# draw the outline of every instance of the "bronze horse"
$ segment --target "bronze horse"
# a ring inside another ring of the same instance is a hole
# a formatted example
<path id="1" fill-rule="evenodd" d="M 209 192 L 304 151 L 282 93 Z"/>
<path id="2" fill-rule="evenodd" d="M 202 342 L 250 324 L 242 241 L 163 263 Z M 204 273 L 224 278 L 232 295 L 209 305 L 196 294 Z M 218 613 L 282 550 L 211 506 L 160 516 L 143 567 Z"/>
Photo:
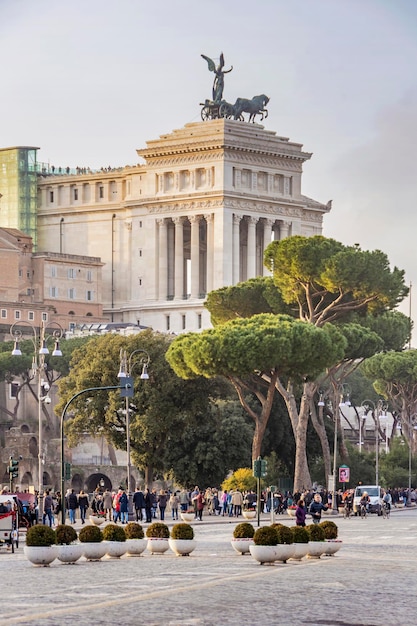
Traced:
<path id="1" fill-rule="evenodd" d="M 269 97 L 264 94 L 262 94 L 254 97 L 250 100 L 242 98 L 238 98 L 233 106 L 234 120 L 243 120 L 243 112 L 249 113 L 249 122 L 255 122 L 255 116 L 259 114 L 261 117 L 261 121 L 268 116 L 268 112 L 265 108 L 269 101 Z"/>

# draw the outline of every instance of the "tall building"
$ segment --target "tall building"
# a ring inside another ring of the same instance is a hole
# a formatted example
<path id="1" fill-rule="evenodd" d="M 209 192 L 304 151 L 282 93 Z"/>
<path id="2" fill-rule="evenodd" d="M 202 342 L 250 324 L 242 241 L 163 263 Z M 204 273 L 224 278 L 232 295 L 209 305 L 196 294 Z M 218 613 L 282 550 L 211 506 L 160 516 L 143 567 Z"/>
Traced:
<path id="1" fill-rule="evenodd" d="M 103 262 L 103 312 L 113 321 L 138 323 L 162 331 L 181 332 L 210 327 L 209 313 L 203 307 L 208 291 L 264 274 L 263 251 L 272 240 L 298 234 L 309 236 L 321 233 L 323 216 L 331 207 L 304 196 L 301 191 L 302 167 L 312 154 L 301 151 L 303 146 L 258 125 L 223 118 L 190 124 L 147 143 L 147 147 L 136 151 L 144 162 L 135 166 L 94 172 L 82 170 L 70 174 L 42 170 L 38 179 L 39 199 L 37 226 L 40 250 L 100 257 Z"/>

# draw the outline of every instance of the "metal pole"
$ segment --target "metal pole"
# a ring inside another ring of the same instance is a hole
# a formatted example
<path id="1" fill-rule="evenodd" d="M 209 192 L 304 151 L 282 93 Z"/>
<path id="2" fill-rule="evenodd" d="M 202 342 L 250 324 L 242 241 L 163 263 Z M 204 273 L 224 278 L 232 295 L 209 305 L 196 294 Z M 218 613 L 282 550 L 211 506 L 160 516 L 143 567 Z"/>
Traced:
<path id="1" fill-rule="evenodd" d="M 408 480 L 408 496 L 410 495 L 411 489 L 411 485 L 412 463 L 412 427 L 411 414 L 409 417 L 409 460 L 408 475 L 409 473 Z"/>
<path id="2" fill-rule="evenodd" d="M 130 388 L 130 383 L 126 383 L 121 385 L 113 386 L 95 387 L 84 389 L 78 392 L 71 397 L 66 404 L 61 415 L 61 422 L 60 426 L 61 436 L 61 523 L 65 525 L 65 517 L 66 513 L 65 508 L 65 462 L 64 439 L 64 422 L 67 411 L 71 403 L 78 397 L 83 394 L 88 393 L 93 391 L 110 390 L 128 388 Z"/>
<path id="3" fill-rule="evenodd" d="M 377 410 L 377 412 L 375 422 L 375 452 L 376 456 L 375 465 L 375 483 L 378 487 L 379 483 L 379 415 Z"/>

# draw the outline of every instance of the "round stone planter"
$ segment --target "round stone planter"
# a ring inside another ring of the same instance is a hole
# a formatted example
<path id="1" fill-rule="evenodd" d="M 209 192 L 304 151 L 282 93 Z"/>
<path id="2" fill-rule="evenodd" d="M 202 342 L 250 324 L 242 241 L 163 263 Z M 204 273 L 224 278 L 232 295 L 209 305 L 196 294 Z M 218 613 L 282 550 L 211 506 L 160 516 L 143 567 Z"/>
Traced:
<path id="1" fill-rule="evenodd" d="M 147 546 L 147 539 L 127 539 L 125 543 L 126 547 L 126 552 L 128 557 L 140 556 L 145 550 Z"/>
<path id="2" fill-rule="evenodd" d="M 30 546 L 24 545 L 24 553 L 26 557 L 33 565 L 38 566 L 48 566 L 57 558 L 58 546 L 55 545 L 51 546 Z"/>
<path id="3" fill-rule="evenodd" d="M 314 559 L 318 559 L 323 554 L 324 554 L 326 547 L 326 542 L 324 541 L 310 541 L 308 544 L 308 552 L 307 554 L 308 558 Z"/>
<path id="4" fill-rule="evenodd" d="M 243 518 L 248 520 L 252 520 L 255 519 L 257 513 L 256 510 L 243 510 L 242 513 Z"/>
<path id="5" fill-rule="evenodd" d="M 261 564 L 268 563 L 273 563 L 276 559 L 276 546 L 270 546 L 256 545 L 254 544 L 249 546 L 250 553 L 253 558 Z"/>
<path id="6" fill-rule="evenodd" d="M 292 556 L 291 557 L 292 560 L 297 560 L 299 561 L 307 555 L 309 547 L 309 543 L 295 543 L 293 544 L 294 548 L 294 552 Z"/>
<path id="7" fill-rule="evenodd" d="M 170 549 L 178 556 L 188 556 L 196 547 L 196 541 L 193 539 L 188 540 L 182 539 L 174 539 L 170 538 L 168 541 Z"/>
<path id="8" fill-rule="evenodd" d="M 83 544 L 79 543 L 73 543 L 75 544 L 63 545 L 57 545 L 57 559 L 63 563 L 69 564 L 74 563 L 80 559 L 83 554 Z"/>
<path id="9" fill-rule="evenodd" d="M 279 545 L 275 546 L 276 550 L 276 558 L 275 560 L 285 563 L 287 560 L 291 558 L 295 551 L 294 546 L 294 544 L 277 544 Z"/>
<path id="10" fill-rule="evenodd" d="M 325 543 L 325 549 L 324 554 L 328 556 L 332 556 L 341 549 L 342 545 L 342 541 L 340 540 L 334 539 L 336 540 L 326 540 Z"/>
<path id="11" fill-rule="evenodd" d="M 251 551 L 249 549 L 251 545 L 255 545 L 252 538 L 232 538 L 231 543 L 233 549 L 238 553 L 242 555 L 247 554 Z"/>
<path id="12" fill-rule="evenodd" d="M 189 523 L 195 519 L 195 515 L 194 512 L 190 513 L 185 512 L 181 512 L 180 515 L 181 518 L 184 522 Z"/>
<path id="13" fill-rule="evenodd" d="M 126 546 L 126 542 L 120 541 L 104 541 L 102 542 L 106 547 L 106 554 L 108 558 L 114 559 L 119 558 L 125 554 L 127 549 Z"/>
<path id="14" fill-rule="evenodd" d="M 286 510 L 288 515 L 293 518 L 295 518 L 296 509 L 292 509 L 288 508 Z"/>
<path id="15" fill-rule="evenodd" d="M 147 547 L 148 551 L 152 554 L 162 554 L 166 552 L 169 548 L 168 538 L 156 538 L 152 537 L 147 539 Z"/>
<path id="16" fill-rule="evenodd" d="M 83 556 L 89 561 L 98 561 L 105 556 L 107 549 L 106 544 L 102 541 L 100 542 L 89 542 L 83 543 Z"/>
<path id="17" fill-rule="evenodd" d="M 102 524 L 106 521 L 105 518 L 106 517 L 101 517 L 93 515 L 90 515 L 89 517 L 89 521 L 93 524 L 98 526 Z"/>

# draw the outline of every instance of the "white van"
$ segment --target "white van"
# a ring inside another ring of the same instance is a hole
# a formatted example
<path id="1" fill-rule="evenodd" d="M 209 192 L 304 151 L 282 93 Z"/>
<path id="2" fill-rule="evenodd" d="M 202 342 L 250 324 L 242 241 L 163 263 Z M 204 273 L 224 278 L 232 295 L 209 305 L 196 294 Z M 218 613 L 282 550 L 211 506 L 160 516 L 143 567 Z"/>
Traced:
<path id="1" fill-rule="evenodd" d="M 359 514 L 360 510 L 360 501 L 362 496 L 366 491 L 370 499 L 369 512 L 373 513 L 382 514 L 382 499 L 383 495 L 381 487 L 376 485 L 360 485 L 355 488 L 353 506 L 353 510 L 355 514 Z"/>

